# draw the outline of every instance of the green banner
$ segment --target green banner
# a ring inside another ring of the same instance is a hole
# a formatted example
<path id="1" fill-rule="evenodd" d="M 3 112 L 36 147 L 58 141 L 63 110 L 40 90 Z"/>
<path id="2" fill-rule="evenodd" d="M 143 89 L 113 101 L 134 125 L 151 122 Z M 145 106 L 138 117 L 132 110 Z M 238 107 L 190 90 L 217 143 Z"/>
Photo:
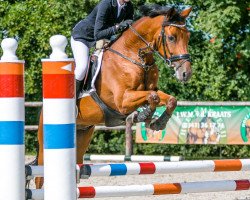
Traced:
<path id="1" fill-rule="evenodd" d="M 250 144 L 250 106 L 178 106 L 172 116 L 165 129 L 161 131 L 154 131 L 146 128 L 144 123 L 137 124 L 136 139 L 136 143 L 157 143 L 180 144 Z M 159 107 L 154 114 L 155 118 L 159 117 L 165 109 L 164 107 Z"/>

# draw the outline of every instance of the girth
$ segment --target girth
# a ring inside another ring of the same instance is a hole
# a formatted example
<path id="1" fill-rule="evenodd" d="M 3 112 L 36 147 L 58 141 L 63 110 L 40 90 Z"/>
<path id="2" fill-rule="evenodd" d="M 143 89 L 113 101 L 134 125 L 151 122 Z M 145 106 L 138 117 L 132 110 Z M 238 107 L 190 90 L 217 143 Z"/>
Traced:
<path id="1" fill-rule="evenodd" d="M 92 91 L 91 90 L 90 95 L 101 108 L 104 114 L 105 126 L 110 127 L 112 127 L 121 125 L 125 125 L 125 121 L 127 117 L 127 115 L 123 115 L 117 111 L 112 109 L 113 108 L 108 107 L 100 98 L 96 92 L 97 91 Z"/>

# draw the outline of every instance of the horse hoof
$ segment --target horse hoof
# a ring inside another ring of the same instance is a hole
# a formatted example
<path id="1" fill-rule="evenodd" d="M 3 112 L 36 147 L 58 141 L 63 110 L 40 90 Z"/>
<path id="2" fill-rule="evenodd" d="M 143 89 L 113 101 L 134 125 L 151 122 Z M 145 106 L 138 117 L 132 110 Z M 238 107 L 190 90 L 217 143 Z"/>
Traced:
<path id="1" fill-rule="evenodd" d="M 166 124 L 162 123 L 157 123 L 157 121 L 154 122 L 150 124 L 150 129 L 153 130 L 157 131 L 162 130 L 166 128 Z"/>
<path id="2" fill-rule="evenodd" d="M 137 117 L 137 121 L 140 122 L 146 122 L 147 120 L 151 120 L 152 117 L 154 112 L 155 112 L 155 110 L 151 110 L 150 105 L 145 105 L 141 107 L 139 107 L 143 110 L 139 112 Z"/>

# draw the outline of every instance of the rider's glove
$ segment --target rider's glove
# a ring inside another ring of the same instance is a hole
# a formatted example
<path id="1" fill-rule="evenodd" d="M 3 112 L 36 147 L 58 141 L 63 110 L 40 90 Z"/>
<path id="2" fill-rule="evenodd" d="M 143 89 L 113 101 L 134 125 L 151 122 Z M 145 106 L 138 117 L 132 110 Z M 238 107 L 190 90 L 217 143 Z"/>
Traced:
<path id="1" fill-rule="evenodd" d="M 129 27 L 129 24 L 130 26 L 133 22 L 133 20 L 124 20 L 126 21 L 122 21 L 120 24 L 116 25 L 116 29 L 118 33 L 121 33 L 122 32 Z"/>

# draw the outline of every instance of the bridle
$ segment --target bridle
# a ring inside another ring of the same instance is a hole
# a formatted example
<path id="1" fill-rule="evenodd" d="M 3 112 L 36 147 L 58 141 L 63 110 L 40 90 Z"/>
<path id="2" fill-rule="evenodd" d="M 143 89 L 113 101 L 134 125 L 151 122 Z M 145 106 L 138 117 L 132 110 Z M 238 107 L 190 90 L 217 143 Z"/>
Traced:
<path id="1" fill-rule="evenodd" d="M 184 54 L 172 55 L 169 48 L 167 44 L 166 38 L 165 27 L 168 26 L 172 26 L 180 28 L 182 28 L 186 27 L 186 24 L 181 25 L 173 23 L 167 21 L 167 17 L 165 14 L 164 20 L 162 24 L 161 34 L 159 36 L 158 42 L 159 41 L 161 40 L 163 47 L 164 57 L 159 53 L 158 49 L 155 49 L 150 42 L 146 41 L 130 24 L 129 29 L 136 35 L 146 44 L 147 48 L 150 48 L 152 52 L 153 52 L 163 59 L 166 64 L 170 67 L 174 67 L 176 72 L 179 68 L 181 68 L 184 63 L 188 61 L 189 62 L 191 62 L 190 55 L 191 54 Z M 135 64 L 139 66 L 145 70 L 146 71 L 148 71 L 153 65 L 154 67 L 154 63 L 150 64 L 149 65 L 145 63 L 141 63 L 126 56 L 115 50 L 110 47 L 107 48 L 107 49 L 112 52 Z M 178 60 L 182 60 L 182 62 L 177 66 L 172 65 L 173 62 L 180 61 Z M 167 54 L 167 50 L 170 56 L 169 59 L 167 55 Z M 142 60 L 144 59 L 140 57 L 140 53 L 137 55 L 141 58 L 139 59 Z"/>
<path id="2" fill-rule="evenodd" d="M 191 54 L 186 54 L 172 55 L 166 41 L 166 37 L 165 28 L 167 26 L 173 26 L 178 28 L 182 28 L 186 27 L 186 23 L 182 25 L 177 24 L 173 23 L 167 21 L 167 17 L 165 14 L 164 20 L 162 26 L 161 34 L 160 35 L 162 43 L 164 54 L 164 58 L 160 55 L 158 51 L 157 52 L 158 55 L 167 63 L 168 63 L 168 66 L 172 67 L 172 63 L 180 60 L 184 60 L 175 68 L 176 72 L 184 63 L 188 61 L 191 62 L 190 55 Z M 166 47 L 168 51 L 170 55 L 170 56 L 168 59 L 167 54 Z"/>

